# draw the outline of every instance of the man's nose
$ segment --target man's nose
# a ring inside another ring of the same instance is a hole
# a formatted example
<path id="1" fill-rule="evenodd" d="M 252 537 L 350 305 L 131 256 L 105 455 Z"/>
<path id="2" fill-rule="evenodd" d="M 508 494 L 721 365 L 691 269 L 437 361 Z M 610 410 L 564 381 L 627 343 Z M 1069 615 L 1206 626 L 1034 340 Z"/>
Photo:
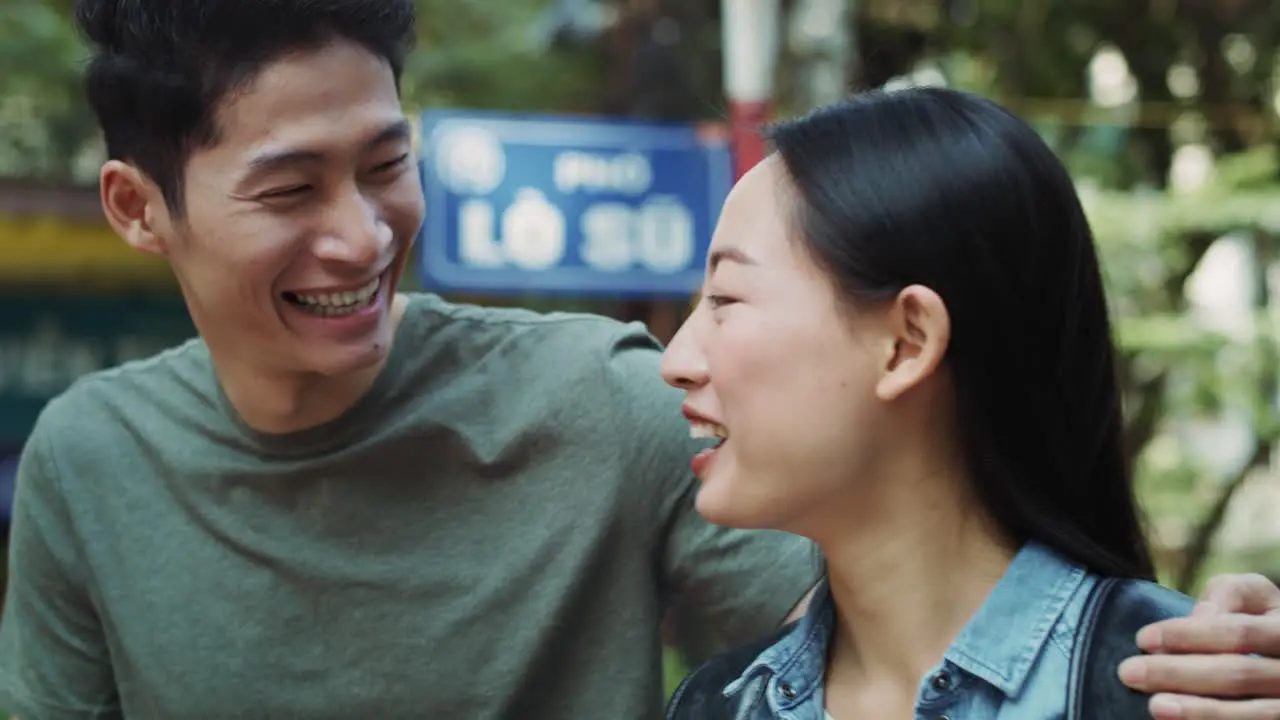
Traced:
<path id="1" fill-rule="evenodd" d="M 330 227 L 317 253 L 323 258 L 361 266 L 376 264 L 383 254 L 386 245 L 390 244 L 392 231 L 379 217 L 376 207 L 357 190 L 353 189 L 342 197 L 330 211 L 331 217 Z"/>

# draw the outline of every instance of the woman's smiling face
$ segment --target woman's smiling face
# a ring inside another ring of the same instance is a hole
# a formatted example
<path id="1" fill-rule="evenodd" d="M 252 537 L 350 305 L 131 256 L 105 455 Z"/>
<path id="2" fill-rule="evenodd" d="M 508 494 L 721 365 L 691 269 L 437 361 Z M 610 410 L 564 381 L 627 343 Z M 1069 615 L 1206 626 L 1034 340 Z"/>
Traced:
<path id="1" fill-rule="evenodd" d="M 711 245 L 702 300 L 665 351 L 662 368 L 665 381 L 686 391 L 686 410 L 697 431 L 714 432 L 728 438 L 713 452 L 702 455 L 694 464 L 703 484 L 697 499 L 698 510 L 712 522 L 739 527 L 788 528 L 795 519 L 856 478 L 858 468 L 867 466 L 879 442 L 883 407 L 875 388 L 880 368 L 893 352 L 892 343 L 881 343 L 877 313 L 851 313 L 795 234 L 793 193 L 782 162 L 772 156 L 751 170 L 735 187 L 726 202 Z"/>

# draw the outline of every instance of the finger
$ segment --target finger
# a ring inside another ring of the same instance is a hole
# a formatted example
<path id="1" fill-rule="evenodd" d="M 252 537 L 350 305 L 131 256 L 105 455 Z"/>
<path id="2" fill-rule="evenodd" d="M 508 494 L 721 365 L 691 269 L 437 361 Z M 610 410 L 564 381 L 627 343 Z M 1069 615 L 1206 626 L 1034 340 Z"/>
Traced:
<path id="1" fill-rule="evenodd" d="M 1172 693 L 1227 698 L 1273 697 L 1280 698 L 1280 660 L 1240 655 L 1149 655 L 1126 659 L 1120 666 L 1120 677 L 1125 684 L 1138 691 L 1150 693 Z"/>
<path id="2" fill-rule="evenodd" d="M 1280 589 L 1263 575 L 1257 573 L 1217 575 L 1209 580 L 1199 599 L 1202 602 L 1209 603 L 1226 612 L 1236 612 L 1252 614 L 1263 614 L 1280 609 Z"/>
<path id="3" fill-rule="evenodd" d="M 1229 612 L 1219 607 L 1216 603 L 1207 601 L 1201 601 L 1196 603 L 1190 615 L 1194 617 L 1222 614 L 1226 614 Z"/>
<path id="4" fill-rule="evenodd" d="M 1193 654 L 1253 654 L 1280 658 L 1280 616 L 1260 616 L 1240 614 L 1223 614 L 1165 620 L 1146 627 L 1139 632 L 1137 640 L 1140 648 L 1149 652 Z"/>
<path id="5" fill-rule="evenodd" d="M 1280 700 L 1215 700 L 1192 696 L 1161 694 L 1152 697 L 1148 707 L 1154 720 L 1275 720 L 1280 717 Z"/>

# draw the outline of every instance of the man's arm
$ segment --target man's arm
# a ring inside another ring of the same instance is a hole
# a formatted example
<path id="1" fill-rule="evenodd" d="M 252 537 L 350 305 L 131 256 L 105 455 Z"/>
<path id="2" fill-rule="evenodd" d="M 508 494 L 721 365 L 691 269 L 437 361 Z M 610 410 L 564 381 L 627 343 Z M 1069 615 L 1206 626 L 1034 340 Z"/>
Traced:
<path id="1" fill-rule="evenodd" d="M 606 364 L 608 391 L 627 441 L 633 444 L 628 457 L 635 486 L 659 534 L 657 563 L 667 595 L 688 600 L 727 643 L 736 644 L 772 633 L 790 614 L 796 612 L 819 579 L 821 564 L 816 547 L 804 538 L 775 531 L 744 531 L 712 525 L 698 514 L 694 505 L 698 487 L 689 462 L 704 443 L 690 438 L 688 424 L 680 413 L 681 393 L 664 384 L 659 373 L 660 346 L 640 325 L 630 325 L 616 333 L 610 344 Z"/>
<path id="2" fill-rule="evenodd" d="M 121 717 L 102 627 L 88 595 L 83 556 L 68 513 L 49 440 L 50 429 L 44 415 L 25 446 L 18 468 L 9 553 L 9 569 L 0 629 L 0 707 L 21 717 L 48 720 Z"/>
<path id="3" fill-rule="evenodd" d="M 820 574 L 821 564 L 815 547 L 804 538 L 779 532 L 729 529 L 710 524 L 697 513 L 692 500 L 693 490 L 687 500 L 673 506 L 661 565 L 668 585 L 700 611 L 730 646 L 756 639 L 803 615 Z"/>

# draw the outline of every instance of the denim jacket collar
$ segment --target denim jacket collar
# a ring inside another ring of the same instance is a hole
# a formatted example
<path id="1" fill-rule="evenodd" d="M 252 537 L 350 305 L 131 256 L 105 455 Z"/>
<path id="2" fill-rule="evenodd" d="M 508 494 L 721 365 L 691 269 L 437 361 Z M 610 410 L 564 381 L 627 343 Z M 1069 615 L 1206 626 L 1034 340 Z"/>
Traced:
<path id="1" fill-rule="evenodd" d="M 997 585 L 945 654 L 945 661 L 995 687 L 1007 697 L 1017 696 L 1069 601 L 1086 577 L 1085 570 L 1044 546 L 1031 541 L 1021 549 Z M 828 643 L 835 625 L 834 608 L 829 586 L 824 578 L 807 612 L 780 641 L 761 653 L 740 676 L 724 688 L 724 694 L 731 697 L 757 681 L 765 681 L 771 691 L 765 693 L 775 712 L 801 705 L 821 689 L 824 680 Z"/>
<path id="2" fill-rule="evenodd" d="M 771 686 L 785 685 L 790 691 L 782 695 L 775 710 L 786 709 L 802 704 L 821 688 L 824 680 L 828 643 L 835 625 L 834 608 L 827 579 L 823 577 L 816 590 L 806 613 L 783 638 L 760 654 L 738 678 L 725 687 L 723 694 L 729 696 L 739 693 L 755 681 L 764 680 Z M 769 693 L 771 698 L 779 693 Z"/>
<path id="3" fill-rule="evenodd" d="M 992 592 L 946 653 L 946 659 L 967 672 L 987 682 L 1009 697 L 1019 694 L 1037 658 L 1050 638 L 1051 633 L 1069 602 L 1086 577 L 1084 568 L 1063 558 L 1048 548 L 1037 543 L 1029 543 L 1022 549 Z"/>

